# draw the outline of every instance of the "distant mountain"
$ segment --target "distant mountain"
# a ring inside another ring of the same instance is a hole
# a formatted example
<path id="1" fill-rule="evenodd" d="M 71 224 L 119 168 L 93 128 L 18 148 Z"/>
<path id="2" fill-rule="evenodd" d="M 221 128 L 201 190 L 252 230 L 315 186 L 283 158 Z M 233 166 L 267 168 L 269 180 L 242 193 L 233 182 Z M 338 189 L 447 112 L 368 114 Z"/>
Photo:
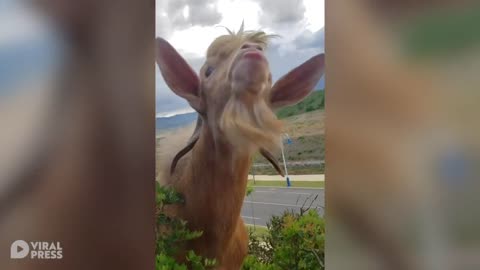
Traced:
<path id="1" fill-rule="evenodd" d="M 315 88 L 315 90 L 324 90 L 325 88 L 325 76 L 322 76 L 322 77 L 318 83 L 317 84 Z"/>
<path id="2" fill-rule="evenodd" d="M 169 117 L 160 117 L 156 118 L 156 130 L 161 130 L 172 129 L 184 126 L 189 124 L 193 122 L 197 119 L 197 113 L 195 112 L 191 112 L 193 113 L 180 114 Z"/>

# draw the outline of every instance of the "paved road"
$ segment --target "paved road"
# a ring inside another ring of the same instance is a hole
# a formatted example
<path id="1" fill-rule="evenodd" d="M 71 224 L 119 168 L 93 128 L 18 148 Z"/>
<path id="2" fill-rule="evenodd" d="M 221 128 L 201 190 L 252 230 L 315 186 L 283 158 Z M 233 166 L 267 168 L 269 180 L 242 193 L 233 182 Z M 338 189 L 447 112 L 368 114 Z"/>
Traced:
<path id="1" fill-rule="evenodd" d="M 241 214 L 246 224 L 253 224 L 266 226 L 266 223 L 272 215 L 279 215 L 287 209 L 292 209 L 297 212 L 298 212 L 304 202 L 308 206 L 314 197 L 319 195 L 311 207 L 318 207 L 319 213 L 323 215 L 324 209 L 324 189 L 306 188 L 290 188 L 268 187 L 255 187 L 255 191 L 250 196 L 246 197 L 243 205 Z"/>

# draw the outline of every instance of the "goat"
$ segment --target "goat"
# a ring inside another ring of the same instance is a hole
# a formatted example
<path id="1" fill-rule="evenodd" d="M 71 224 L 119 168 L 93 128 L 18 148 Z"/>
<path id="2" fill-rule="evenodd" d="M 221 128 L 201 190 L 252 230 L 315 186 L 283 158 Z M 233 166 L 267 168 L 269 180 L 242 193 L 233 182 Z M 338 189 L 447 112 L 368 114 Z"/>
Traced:
<path id="1" fill-rule="evenodd" d="M 226 35 L 216 38 L 207 50 L 206 60 L 200 71 L 198 76 L 174 48 L 162 38 L 157 38 L 156 49 L 156 59 L 162 75 L 170 89 L 176 94 L 186 100 L 199 114 L 195 130 L 187 145 L 171 161 L 170 169 L 164 170 L 160 180 L 162 184 L 172 186 L 185 197 L 185 204 L 167 210 L 168 214 L 177 216 L 187 221 L 190 229 L 203 231 L 203 236 L 188 243 L 186 249 L 191 249 L 205 257 L 217 259 L 219 269 L 239 269 L 247 252 L 248 237 L 240 213 L 246 190 L 248 172 L 253 154 L 258 151 L 272 163 L 280 174 L 280 169 L 271 153 L 279 147 L 282 124 L 276 117 L 272 110 L 297 103 L 309 94 L 324 73 L 324 54 L 316 55 L 282 77 L 273 85 L 268 63 L 264 53 L 271 36 L 261 31 L 244 31 L 243 27 L 236 33 L 231 31 Z"/>

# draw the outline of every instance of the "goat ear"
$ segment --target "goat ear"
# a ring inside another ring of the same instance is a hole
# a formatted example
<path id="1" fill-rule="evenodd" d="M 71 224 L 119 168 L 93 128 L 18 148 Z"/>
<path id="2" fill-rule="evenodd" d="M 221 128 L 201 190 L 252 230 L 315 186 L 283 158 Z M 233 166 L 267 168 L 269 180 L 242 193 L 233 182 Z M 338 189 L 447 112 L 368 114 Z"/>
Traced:
<path id="1" fill-rule="evenodd" d="M 324 73 L 325 63 L 324 54 L 320 54 L 313 57 L 299 66 L 292 70 L 281 78 L 273 85 L 270 97 L 270 102 L 273 108 L 279 108 L 285 106 L 292 105 L 299 102 L 307 96 L 314 88 Z"/>
<path id="2" fill-rule="evenodd" d="M 199 96 L 199 78 L 195 72 L 178 52 L 165 40 L 161 38 L 156 38 L 156 61 L 163 77 L 168 86 L 174 93 L 188 101 L 192 107 L 199 112 L 202 112 L 201 100 Z"/>

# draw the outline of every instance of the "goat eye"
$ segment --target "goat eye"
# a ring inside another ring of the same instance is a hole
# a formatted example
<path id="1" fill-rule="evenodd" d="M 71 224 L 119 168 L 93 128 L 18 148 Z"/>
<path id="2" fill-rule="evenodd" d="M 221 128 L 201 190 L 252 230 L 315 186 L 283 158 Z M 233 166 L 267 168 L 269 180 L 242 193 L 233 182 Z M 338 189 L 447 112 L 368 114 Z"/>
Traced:
<path id="1" fill-rule="evenodd" d="M 211 75 L 214 70 L 214 68 L 210 66 L 208 66 L 205 72 L 205 76 L 208 77 Z"/>

